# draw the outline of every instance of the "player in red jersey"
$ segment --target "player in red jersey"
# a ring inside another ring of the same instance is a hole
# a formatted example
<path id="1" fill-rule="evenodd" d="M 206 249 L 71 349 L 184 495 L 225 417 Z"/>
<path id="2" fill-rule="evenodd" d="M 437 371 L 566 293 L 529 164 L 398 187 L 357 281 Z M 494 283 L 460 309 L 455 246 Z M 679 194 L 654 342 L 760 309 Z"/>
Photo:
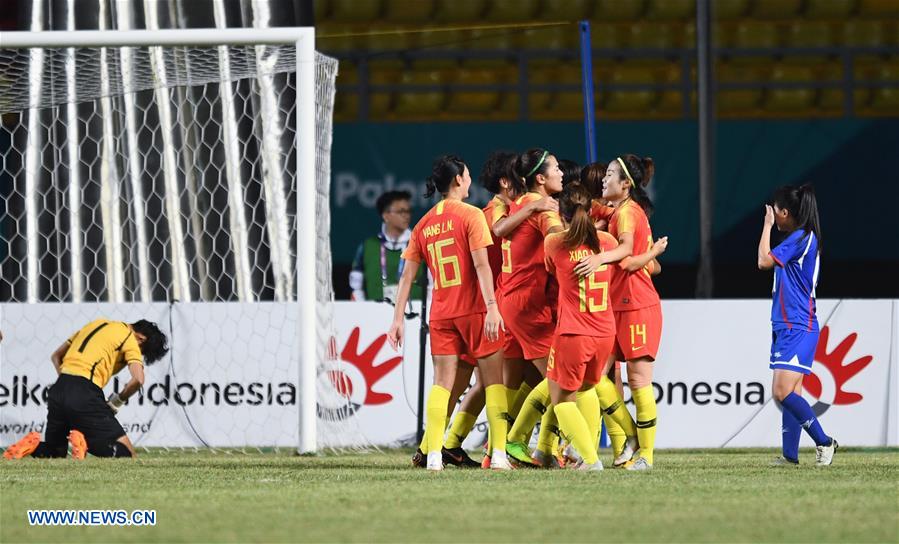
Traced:
<path id="1" fill-rule="evenodd" d="M 470 354 L 477 359 L 485 387 L 487 413 L 494 450 L 490 468 L 506 470 L 512 468 L 504 454 L 505 448 L 507 402 L 502 383 L 501 331 L 504 325 L 495 301 L 493 281 L 487 258 L 487 247 L 492 244 L 490 232 L 481 210 L 463 202 L 468 195 L 471 179 L 468 167 L 459 157 L 450 155 L 435 160 L 428 182 L 427 198 L 439 191 L 443 197 L 416 225 L 403 256 L 407 263 L 398 287 L 397 308 L 387 338 L 394 349 L 402 345 L 404 334 L 404 308 L 408 300 L 412 282 L 421 262 L 425 261 L 434 279 L 433 298 L 430 315 L 431 349 L 434 366 L 434 382 L 428 398 L 426 432 L 428 436 L 427 470 L 443 470 L 441 450 L 450 394 L 455 380 L 460 354 Z"/>
<path id="2" fill-rule="evenodd" d="M 547 365 L 547 374 L 552 402 L 561 429 L 568 437 L 583 461 L 578 467 L 587 470 L 602 470 L 603 466 L 597 455 L 597 441 L 600 423 L 600 411 L 599 400 L 594 388 L 599 381 L 615 342 L 615 323 L 609 294 L 614 268 L 604 264 L 587 276 L 576 276 L 574 269 L 583 257 L 613 250 L 619 244 L 609 233 L 597 231 L 590 216 L 591 194 L 579 182 L 566 185 L 560 200 L 561 215 L 568 225 L 568 229 L 548 236 L 545 241 L 545 268 L 558 279 L 559 289 L 558 321 Z"/>
<path id="3" fill-rule="evenodd" d="M 574 271 L 581 275 L 588 275 L 604 264 L 618 263 L 622 274 L 616 274 L 612 283 L 611 296 L 617 324 L 616 360 L 627 360 L 628 381 L 636 407 L 636 441 L 632 436 L 629 428 L 625 428 L 628 438 L 624 452 L 615 459 L 616 465 L 627 462 L 627 468 L 633 470 L 646 470 L 652 467 L 657 412 L 652 382 L 652 365 L 657 355 L 661 335 L 662 321 L 660 301 L 651 279 L 655 263 L 654 254 L 664 249 L 668 240 L 662 240 L 655 252 L 648 217 L 654 208 L 645 190 L 654 173 L 653 160 L 628 154 L 618 158 L 610 163 L 603 179 L 603 197 L 611 206 L 594 205 L 592 212 L 594 219 L 608 221 L 608 231 L 619 241 L 619 247 L 611 251 L 583 258 Z M 623 461 L 635 448 L 639 441 L 639 453 L 633 462 Z"/>

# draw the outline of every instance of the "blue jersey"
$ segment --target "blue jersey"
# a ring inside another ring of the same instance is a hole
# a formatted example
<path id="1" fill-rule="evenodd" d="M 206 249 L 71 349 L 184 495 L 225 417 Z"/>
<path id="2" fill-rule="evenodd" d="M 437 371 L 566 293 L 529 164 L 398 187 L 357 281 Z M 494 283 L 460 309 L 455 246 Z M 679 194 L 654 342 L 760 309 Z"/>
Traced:
<path id="1" fill-rule="evenodd" d="M 776 263 L 774 273 L 773 300 L 771 318 L 773 330 L 800 328 L 809 332 L 818 331 L 818 324 L 816 316 L 815 290 L 819 272 L 818 241 L 813 232 L 807 232 L 798 228 L 769 253 Z"/>

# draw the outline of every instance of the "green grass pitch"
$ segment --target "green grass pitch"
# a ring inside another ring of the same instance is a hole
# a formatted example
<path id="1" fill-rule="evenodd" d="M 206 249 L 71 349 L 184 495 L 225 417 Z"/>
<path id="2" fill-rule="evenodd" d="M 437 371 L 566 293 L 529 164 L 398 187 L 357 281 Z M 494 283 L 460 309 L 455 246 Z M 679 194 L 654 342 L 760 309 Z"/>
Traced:
<path id="1" fill-rule="evenodd" d="M 833 467 L 815 468 L 813 451 L 802 451 L 802 467 L 769 467 L 776 450 L 677 450 L 656 452 L 656 468 L 649 473 L 522 470 L 505 473 L 451 468 L 436 474 L 408 467 L 409 451 L 337 456 L 299 457 L 284 453 L 267 454 L 168 452 L 146 452 L 137 460 L 44 460 L 0 461 L 0 542 L 446 542 L 898 542 L 899 534 L 899 449 L 839 450 Z M 28 527 L 27 509 L 154 509 L 158 514 L 155 527 Z"/>

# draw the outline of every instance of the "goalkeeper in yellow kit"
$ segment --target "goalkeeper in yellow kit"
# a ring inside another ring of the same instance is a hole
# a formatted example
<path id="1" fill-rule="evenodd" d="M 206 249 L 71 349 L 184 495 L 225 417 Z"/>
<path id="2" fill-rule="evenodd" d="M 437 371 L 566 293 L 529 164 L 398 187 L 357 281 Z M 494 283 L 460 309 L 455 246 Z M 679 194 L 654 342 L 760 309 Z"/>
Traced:
<path id="1" fill-rule="evenodd" d="M 49 391 L 45 441 L 41 441 L 40 432 L 31 432 L 4 452 L 4 458 L 15 459 L 27 456 L 45 458 L 66 457 L 69 441 L 72 445 L 73 458 L 84 458 L 86 452 L 99 457 L 131 457 L 135 456 L 134 447 L 114 415 L 127 399 L 140 389 L 144 381 L 144 364 L 148 365 L 162 358 L 168 351 L 166 335 L 153 323 L 143 319 L 131 324 L 99 318 L 87 324 L 63 343 L 50 357 L 59 376 Z M 105 399 L 103 389 L 113 375 L 127 367 L 132 378 L 121 391 Z"/>

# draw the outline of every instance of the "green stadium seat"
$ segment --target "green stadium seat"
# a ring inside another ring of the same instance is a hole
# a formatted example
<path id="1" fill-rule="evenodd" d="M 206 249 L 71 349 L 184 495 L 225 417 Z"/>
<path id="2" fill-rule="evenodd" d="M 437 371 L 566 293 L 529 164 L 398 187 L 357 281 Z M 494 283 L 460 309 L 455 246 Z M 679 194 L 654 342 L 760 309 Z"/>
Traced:
<path id="1" fill-rule="evenodd" d="M 619 35 L 621 30 L 619 26 L 611 24 L 596 23 L 591 25 L 591 40 L 593 49 L 616 49 L 622 46 L 623 41 Z"/>
<path id="2" fill-rule="evenodd" d="M 654 107 L 658 98 L 658 93 L 655 89 L 639 90 L 609 90 L 603 101 L 604 110 L 615 113 L 626 112 L 643 112 Z M 625 63 L 621 63 L 615 67 L 611 80 L 612 84 L 633 84 L 654 85 L 656 81 L 652 71 L 643 67 L 633 67 Z"/>
<path id="3" fill-rule="evenodd" d="M 446 90 L 441 88 L 437 90 L 419 91 L 404 90 L 398 93 L 395 98 L 394 114 L 400 117 L 410 117 L 419 118 L 436 116 L 443 111 L 446 101 Z M 442 70 L 416 72 L 408 71 L 401 75 L 400 81 L 401 85 L 443 85 L 445 81 L 445 74 Z"/>
<path id="4" fill-rule="evenodd" d="M 463 22 L 480 22 L 487 8 L 487 0 L 440 0 L 434 13 L 437 21 L 444 22 L 460 23 Z"/>
<path id="5" fill-rule="evenodd" d="M 750 5 L 749 0 L 716 0 L 712 5 L 712 15 L 717 20 L 734 20 L 743 18 L 748 12 Z"/>
<path id="6" fill-rule="evenodd" d="M 578 21 L 588 19 L 592 15 L 594 1 L 590 0 L 544 0 L 541 13 L 541 18 L 548 21 Z"/>
<path id="7" fill-rule="evenodd" d="M 849 17 L 856 7 L 857 0 L 807 0 L 807 4 L 804 13 L 805 17 L 812 18 L 841 19 Z"/>
<path id="8" fill-rule="evenodd" d="M 739 49 L 773 49 L 780 46 L 780 35 L 777 26 L 771 23 L 763 22 L 743 22 L 736 25 L 732 46 Z M 754 55 L 752 56 L 735 56 L 731 62 L 750 64 L 769 63 L 771 59 L 769 57 Z"/>
<path id="9" fill-rule="evenodd" d="M 331 14 L 330 18 L 335 21 L 344 22 L 364 22 L 377 20 L 380 16 L 382 8 L 382 0 L 331 0 Z"/>
<path id="10" fill-rule="evenodd" d="M 525 30 L 519 34 L 519 47 L 526 49 L 563 50 L 577 50 L 579 47 L 579 30 L 577 25 L 573 24 L 565 25 L 533 28 Z"/>
<path id="11" fill-rule="evenodd" d="M 802 0 L 755 0 L 752 11 L 753 17 L 768 19 L 785 19 L 797 16 L 802 6 Z"/>
<path id="12" fill-rule="evenodd" d="M 761 102 L 763 91 L 759 88 L 746 89 L 719 90 L 717 96 L 717 106 L 720 113 L 750 113 L 757 110 Z M 764 81 L 768 70 L 762 66 L 749 65 L 734 63 L 721 63 L 716 71 L 719 83 L 758 83 Z"/>
<path id="13" fill-rule="evenodd" d="M 446 110 L 453 114 L 472 114 L 477 113 L 482 114 L 491 112 L 499 106 L 500 92 L 496 90 L 471 91 L 453 90 L 449 96 Z M 486 69 L 463 69 L 455 73 L 451 80 L 453 84 L 472 85 L 495 85 L 509 81 L 509 74 L 502 74 Z"/>
<path id="14" fill-rule="evenodd" d="M 773 88 L 768 89 L 764 106 L 766 111 L 780 113 L 803 114 L 808 112 L 816 101 L 816 90 L 812 88 L 781 89 Z M 788 64 L 781 64 L 775 66 L 772 70 L 770 81 L 774 83 L 811 83 L 815 81 L 814 71 L 810 68 L 805 66 L 796 66 Z"/>
<path id="15" fill-rule="evenodd" d="M 858 13 L 864 17 L 881 18 L 890 17 L 899 17 L 899 3 L 895 0 L 859 0 Z"/>
<path id="16" fill-rule="evenodd" d="M 596 0 L 592 19 L 600 22 L 636 20 L 642 16 L 645 8 L 645 0 Z"/>
<path id="17" fill-rule="evenodd" d="M 696 4 L 695 0 L 650 0 L 647 9 L 647 17 L 651 19 L 660 20 L 684 20 L 694 16 Z"/>
<path id="18" fill-rule="evenodd" d="M 633 48 L 662 49 L 673 49 L 679 47 L 682 34 L 678 34 L 674 32 L 674 25 L 666 23 L 644 23 L 630 25 L 626 34 L 627 39 L 626 43 L 628 47 Z"/>
<path id="19" fill-rule="evenodd" d="M 402 51 L 414 48 L 417 44 L 417 34 L 408 32 L 407 28 L 396 26 L 376 26 L 364 29 L 364 31 L 367 35 L 360 37 L 362 47 L 367 51 L 379 52 L 382 51 Z"/>
<path id="20" fill-rule="evenodd" d="M 892 62 L 883 63 L 876 72 L 874 80 L 880 82 L 892 82 L 892 86 L 872 89 L 871 108 L 880 113 L 891 113 L 893 116 L 899 114 L 899 59 L 893 59 Z"/>
<path id="21" fill-rule="evenodd" d="M 532 21 L 538 9 L 539 5 L 538 0 L 491 0 L 485 15 L 485 20 L 492 22 L 515 22 Z"/>
<path id="22" fill-rule="evenodd" d="M 845 22 L 842 26 L 842 45 L 849 47 L 877 47 L 886 44 L 886 34 L 883 22 L 878 20 L 869 20 L 853 19 Z"/>
<path id="23" fill-rule="evenodd" d="M 384 18 L 389 21 L 393 22 L 408 23 L 425 23 L 429 22 L 435 8 L 435 0 L 385 0 L 384 13 Z"/>

